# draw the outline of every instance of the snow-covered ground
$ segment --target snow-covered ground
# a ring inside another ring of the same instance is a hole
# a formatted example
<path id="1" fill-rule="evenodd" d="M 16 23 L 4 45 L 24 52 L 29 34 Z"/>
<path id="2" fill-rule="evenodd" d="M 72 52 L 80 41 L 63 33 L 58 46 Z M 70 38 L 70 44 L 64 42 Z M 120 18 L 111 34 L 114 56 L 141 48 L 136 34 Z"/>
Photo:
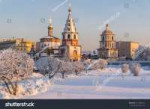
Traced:
<path id="1" fill-rule="evenodd" d="M 136 77 L 130 74 L 130 72 L 125 75 L 122 75 L 121 70 L 120 68 L 114 67 L 110 67 L 105 70 L 101 71 L 90 71 L 87 73 L 83 72 L 83 73 L 77 76 L 73 75 L 68 75 L 65 79 L 61 79 L 58 74 L 52 81 L 51 79 L 52 84 L 49 88 L 47 92 L 42 93 L 38 94 L 35 96 L 26 97 L 24 98 L 33 99 L 141 99 L 139 98 L 145 99 L 149 99 L 150 97 L 150 71 L 146 70 L 142 70 L 140 76 Z"/>
<path id="2" fill-rule="evenodd" d="M 17 96 L 13 96 L 9 94 L 5 90 L 4 86 L 0 86 L 0 98 L 3 99 L 16 99 L 20 98 L 25 99 L 141 99 L 139 98 L 146 99 L 150 99 L 150 71 L 147 70 L 149 69 L 142 69 L 140 76 L 133 76 L 129 71 L 127 74 L 123 75 L 119 66 L 110 66 L 104 70 L 87 71 L 89 73 L 83 72 L 77 76 L 75 74 L 71 74 L 66 76 L 65 79 L 62 79 L 60 74 L 58 74 L 51 80 L 39 74 L 34 73 L 29 79 L 19 82 L 19 93 Z"/>

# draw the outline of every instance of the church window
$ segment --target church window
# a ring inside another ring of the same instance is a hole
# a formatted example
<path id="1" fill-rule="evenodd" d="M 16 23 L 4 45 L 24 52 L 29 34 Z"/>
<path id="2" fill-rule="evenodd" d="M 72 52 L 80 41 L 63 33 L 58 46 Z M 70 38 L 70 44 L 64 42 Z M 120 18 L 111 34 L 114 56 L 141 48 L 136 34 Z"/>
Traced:
<path id="1" fill-rule="evenodd" d="M 105 40 L 103 35 L 102 40 L 103 42 Z"/>
<path id="2" fill-rule="evenodd" d="M 65 39 L 65 35 L 63 35 L 63 39 Z"/>
<path id="3" fill-rule="evenodd" d="M 71 39 L 70 33 L 68 36 L 68 39 Z"/>

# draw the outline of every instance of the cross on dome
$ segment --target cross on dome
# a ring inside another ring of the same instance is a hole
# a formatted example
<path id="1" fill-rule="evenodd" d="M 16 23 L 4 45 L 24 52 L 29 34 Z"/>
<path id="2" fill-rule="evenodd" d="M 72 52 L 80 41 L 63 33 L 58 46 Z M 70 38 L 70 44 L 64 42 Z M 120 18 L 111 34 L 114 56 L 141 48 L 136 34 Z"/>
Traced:
<path id="1" fill-rule="evenodd" d="M 106 30 L 110 29 L 109 28 L 109 24 L 106 24 Z"/>
<path id="2" fill-rule="evenodd" d="M 72 7 L 70 3 L 69 6 L 68 12 L 71 14 L 72 10 Z"/>

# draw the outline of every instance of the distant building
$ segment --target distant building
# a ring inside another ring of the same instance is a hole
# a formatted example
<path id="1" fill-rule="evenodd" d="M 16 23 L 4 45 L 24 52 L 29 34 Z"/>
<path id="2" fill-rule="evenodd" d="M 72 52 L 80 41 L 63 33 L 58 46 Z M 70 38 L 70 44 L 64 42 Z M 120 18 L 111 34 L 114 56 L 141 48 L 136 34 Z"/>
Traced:
<path id="1" fill-rule="evenodd" d="M 17 39 L 13 38 L 15 39 L 11 39 L 5 40 L 0 42 L 0 50 L 11 48 L 15 48 L 14 49 L 28 53 L 30 53 L 31 50 L 34 45 L 34 42 L 27 40 L 26 40 L 22 38 L 15 38 Z"/>
<path id="2" fill-rule="evenodd" d="M 31 53 L 30 52 L 34 45 L 34 42 L 28 40 L 28 41 L 23 39 L 19 39 L 17 40 L 16 41 L 16 49 L 20 51 L 23 51 L 27 53 Z"/>
<path id="3" fill-rule="evenodd" d="M 136 51 L 139 47 L 140 46 L 139 43 L 135 42 L 133 42 L 127 41 L 129 42 L 125 41 L 120 41 L 116 43 L 116 44 L 118 50 L 118 54 L 120 55 L 117 55 L 121 58 L 130 59 L 132 60 L 134 58 Z"/>
<path id="4" fill-rule="evenodd" d="M 49 55 L 59 55 L 59 49 L 60 43 L 60 39 L 54 36 L 53 35 L 53 28 L 51 18 L 49 22 L 50 24 L 48 27 L 48 36 L 44 37 L 40 39 L 40 43 L 37 43 L 37 48 L 38 46 L 37 50 L 38 48 L 41 56 L 44 55 L 44 56 Z"/>
<path id="5" fill-rule="evenodd" d="M 12 39 L 14 40 L 10 39 L 8 40 L 2 40 L 0 43 L 0 50 L 2 50 L 10 48 L 16 48 L 14 47 L 18 44 L 16 44 L 16 40 Z"/>
<path id="6" fill-rule="evenodd" d="M 80 45 L 79 44 L 78 33 L 75 26 L 75 23 L 72 17 L 72 10 L 70 6 L 68 11 L 69 13 L 68 18 L 65 25 L 64 32 L 62 34 L 63 38 L 62 39 L 62 45 L 60 47 L 60 55 L 64 58 L 74 61 L 81 60 L 81 49 L 82 49 Z"/>
<path id="7" fill-rule="evenodd" d="M 118 51 L 116 47 L 116 43 L 114 38 L 115 34 L 110 30 L 108 24 L 106 26 L 106 30 L 102 32 L 104 33 L 101 34 L 101 38 L 100 45 L 99 54 L 100 58 L 109 59 L 114 59 L 118 58 Z"/>

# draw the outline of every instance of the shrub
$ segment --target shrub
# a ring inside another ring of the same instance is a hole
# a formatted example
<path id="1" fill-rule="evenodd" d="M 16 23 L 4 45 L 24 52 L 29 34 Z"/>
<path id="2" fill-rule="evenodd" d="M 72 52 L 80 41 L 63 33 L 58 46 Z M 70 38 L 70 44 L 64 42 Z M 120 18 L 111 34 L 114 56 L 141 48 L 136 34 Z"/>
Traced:
<path id="1" fill-rule="evenodd" d="M 129 70 L 129 64 L 122 64 L 121 68 L 123 73 L 127 73 Z"/>
<path id="2" fill-rule="evenodd" d="M 141 69 L 141 65 L 138 63 L 133 63 L 131 64 L 130 65 L 130 69 L 131 73 L 135 74 L 133 75 L 135 76 L 139 76 Z"/>

